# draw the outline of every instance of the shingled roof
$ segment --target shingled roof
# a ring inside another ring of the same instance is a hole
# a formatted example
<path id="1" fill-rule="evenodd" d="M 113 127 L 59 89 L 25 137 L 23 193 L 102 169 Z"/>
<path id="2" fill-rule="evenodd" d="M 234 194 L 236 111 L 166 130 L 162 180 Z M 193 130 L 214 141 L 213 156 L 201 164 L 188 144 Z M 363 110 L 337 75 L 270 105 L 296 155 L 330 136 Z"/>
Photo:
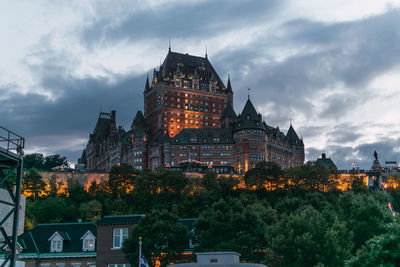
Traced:
<path id="1" fill-rule="evenodd" d="M 286 135 L 289 140 L 290 143 L 293 144 L 299 145 L 303 145 L 303 141 L 300 139 L 292 126 L 291 124 L 287 133 L 287 135 Z"/>
<path id="2" fill-rule="evenodd" d="M 112 131 L 116 131 L 115 112 L 116 111 L 112 111 L 111 113 L 100 112 L 95 128 L 92 134 L 90 134 L 90 139 L 98 142 L 105 139 L 110 135 Z"/>
<path id="3" fill-rule="evenodd" d="M 212 79 L 217 80 L 217 89 L 226 90 L 226 87 L 213 67 L 207 57 L 202 57 L 194 56 L 187 54 L 183 54 L 169 51 L 163 63 L 160 67 L 158 79 L 162 81 L 166 80 L 171 81 L 174 73 L 179 72 L 184 75 L 189 76 L 198 76 L 201 80 L 208 81 Z"/>
<path id="4" fill-rule="evenodd" d="M 25 231 L 18 239 L 18 243 L 22 246 L 22 251 L 19 257 L 34 257 L 38 256 L 45 257 L 68 255 L 74 254 L 75 255 L 85 255 L 89 256 L 91 255 L 96 256 L 95 252 L 82 251 L 82 242 L 81 238 L 89 231 L 95 236 L 97 236 L 97 231 L 95 223 L 89 222 L 82 223 L 62 223 L 40 224 L 30 231 Z M 51 240 L 48 239 L 53 236 L 56 232 L 64 239 L 62 252 L 50 252 Z"/>
<path id="5" fill-rule="evenodd" d="M 258 114 L 253 105 L 250 99 L 248 99 L 245 105 L 241 114 L 239 114 L 236 123 L 236 130 L 245 129 L 258 129 L 265 130 L 264 124 L 263 123 L 261 114 Z"/>
<path id="6" fill-rule="evenodd" d="M 236 118 L 237 116 L 233 108 L 230 104 L 229 102 L 228 102 L 224 111 L 222 115 L 220 120 L 222 120 L 226 118 Z"/>

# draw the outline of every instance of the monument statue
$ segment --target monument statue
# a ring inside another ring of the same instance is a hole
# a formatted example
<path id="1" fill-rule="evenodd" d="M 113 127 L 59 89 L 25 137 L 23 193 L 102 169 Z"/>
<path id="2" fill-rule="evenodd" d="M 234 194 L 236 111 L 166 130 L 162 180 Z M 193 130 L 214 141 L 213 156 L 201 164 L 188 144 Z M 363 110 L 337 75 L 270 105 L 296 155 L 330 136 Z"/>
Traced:
<path id="1" fill-rule="evenodd" d="M 378 155 L 376 151 L 374 151 L 374 154 L 373 154 L 375 158 L 375 160 L 378 160 Z"/>

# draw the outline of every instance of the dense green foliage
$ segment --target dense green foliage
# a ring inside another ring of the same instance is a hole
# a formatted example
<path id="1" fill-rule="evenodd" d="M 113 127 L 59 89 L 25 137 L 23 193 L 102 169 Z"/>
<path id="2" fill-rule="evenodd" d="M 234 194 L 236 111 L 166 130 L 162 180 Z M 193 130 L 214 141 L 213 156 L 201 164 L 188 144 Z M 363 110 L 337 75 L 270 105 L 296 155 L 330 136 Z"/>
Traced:
<path id="1" fill-rule="evenodd" d="M 34 168 L 40 170 L 49 171 L 54 167 L 65 165 L 67 165 L 67 158 L 65 157 L 60 156 L 59 154 L 51 155 L 44 157 L 43 154 L 38 153 L 34 153 L 32 154 L 28 154 L 24 156 L 24 160 L 23 164 L 25 169 L 29 169 Z"/>
<path id="2" fill-rule="evenodd" d="M 335 181 L 325 167 L 316 165 L 307 165 L 286 171 L 281 170 L 277 165 L 264 163 L 249 171 L 241 182 L 238 178 L 218 176 L 210 171 L 202 178 L 187 178 L 183 173 L 160 169 L 154 171 L 146 170 L 138 173 L 127 165 L 115 166 L 111 172 L 110 180 L 100 183 L 92 182 L 86 191 L 80 184 L 68 180 L 65 191 L 56 190 L 59 186 L 54 178 L 47 187 L 44 195 L 35 194 L 28 198 L 26 218 L 28 227 L 33 227 L 36 223 L 71 221 L 81 218 L 85 220 L 94 221 L 105 215 L 130 214 L 147 214 L 136 227 L 124 246 L 124 250 L 133 265 L 137 262 L 137 244 L 139 235 L 143 237 L 143 250 L 148 261 L 159 260 L 163 267 L 170 262 L 179 261 L 180 253 L 187 248 L 189 238 L 196 244 L 195 251 L 233 250 L 239 252 L 242 260 L 264 263 L 270 266 L 352 266 L 393 266 L 399 261 L 399 224 L 393 217 L 387 207 L 388 201 L 392 202 L 395 208 L 400 201 L 400 195 L 397 191 L 389 192 L 369 192 L 363 188 L 354 175 L 351 190 L 345 192 L 335 191 Z M 188 233 L 186 228 L 177 222 L 178 218 L 197 218 L 193 232 Z"/>

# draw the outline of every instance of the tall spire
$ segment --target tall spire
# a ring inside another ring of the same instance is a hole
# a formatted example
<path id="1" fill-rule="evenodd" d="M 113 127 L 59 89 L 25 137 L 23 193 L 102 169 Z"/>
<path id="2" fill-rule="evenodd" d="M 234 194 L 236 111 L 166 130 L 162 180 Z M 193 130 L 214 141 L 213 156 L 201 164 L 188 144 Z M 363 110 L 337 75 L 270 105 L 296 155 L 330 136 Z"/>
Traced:
<path id="1" fill-rule="evenodd" d="M 248 88 L 248 100 L 251 98 L 249 97 L 250 95 L 250 88 Z"/>
<path id="2" fill-rule="evenodd" d="M 207 45 L 205 45 L 205 58 L 208 58 L 207 47 Z"/>
<path id="3" fill-rule="evenodd" d="M 148 73 L 147 75 L 145 89 L 145 91 L 148 91 L 150 89 L 149 82 Z"/>
<path id="4" fill-rule="evenodd" d="M 228 72 L 228 76 L 227 89 L 228 92 L 232 92 L 231 81 L 230 80 L 230 76 Z"/>
<path id="5" fill-rule="evenodd" d="M 169 35 L 169 52 L 171 52 L 171 37 Z"/>

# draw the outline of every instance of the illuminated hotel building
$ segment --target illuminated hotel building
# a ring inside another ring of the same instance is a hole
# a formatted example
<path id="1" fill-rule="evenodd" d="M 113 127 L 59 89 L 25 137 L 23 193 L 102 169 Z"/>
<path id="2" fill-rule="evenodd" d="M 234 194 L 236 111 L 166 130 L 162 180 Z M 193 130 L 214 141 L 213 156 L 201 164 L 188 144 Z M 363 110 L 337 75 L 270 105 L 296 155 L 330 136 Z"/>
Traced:
<path id="1" fill-rule="evenodd" d="M 229 77 L 226 87 L 206 56 L 200 57 L 169 51 L 160 69 L 154 71 L 151 83 L 147 77 L 144 90 L 144 114 L 139 110 L 132 122 L 131 130 L 126 131 L 116 126 L 115 111 L 100 114 L 97 124 L 79 161 L 81 167 L 90 170 L 108 170 L 117 163 L 127 163 L 139 170 L 146 168 L 154 169 L 161 166 L 177 168 L 191 163 L 204 166 L 223 172 L 243 172 L 254 166 L 257 162 L 266 161 L 277 162 L 283 169 L 297 166 L 304 163 L 304 145 L 291 124 L 286 135 L 277 128 L 268 126 L 254 107 L 250 99 L 248 99 L 241 113 L 237 115 L 233 108 L 233 91 Z"/>

